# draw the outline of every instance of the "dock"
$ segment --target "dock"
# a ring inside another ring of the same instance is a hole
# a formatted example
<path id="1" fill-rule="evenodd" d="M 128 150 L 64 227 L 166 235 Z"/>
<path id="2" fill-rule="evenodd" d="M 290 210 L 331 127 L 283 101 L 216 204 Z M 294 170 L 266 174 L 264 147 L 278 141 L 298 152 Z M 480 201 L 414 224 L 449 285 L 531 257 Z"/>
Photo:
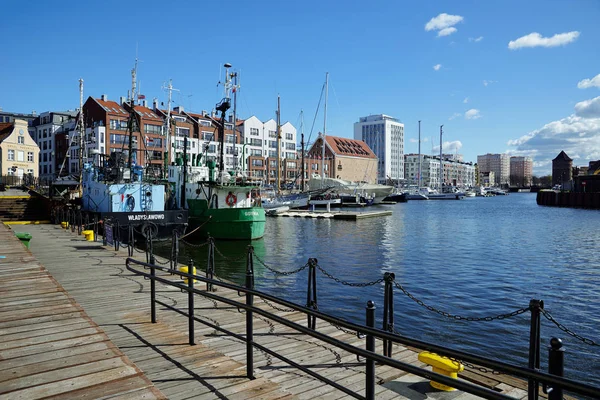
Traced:
<path id="1" fill-rule="evenodd" d="M 314 210 L 316 211 L 308 210 L 290 210 L 276 213 L 268 214 L 269 216 L 278 217 L 307 218 L 326 219 L 355 220 L 393 215 L 391 210 L 371 211 L 360 212 L 348 211 L 336 211 Z"/>
<path id="2" fill-rule="evenodd" d="M 83 237 L 54 225 L 30 225 L 12 228 L 32 233 L 31 253 L 14 237 L 8 228 L 0 225 L 0 240 L 10 243 L 10 250 L 3 253 L 15 260 L 11 264 L 0 259 L 0 289 L 5 311 L 0 312 L 0 334 L 2 346 L 0 353 L 0 396 L 17 399 L 16 390 L 30 390 L 25 398 L 32 399 L 47 396 L 41 389 L 45 378 L 52 387 L 63 388 L 62 398 L 94 398 L 124 386 L 130 391 L 118 398 L 221 399 L 348 399 L 348 395 L 258 350 L 254 351 L 255 380 L 248 380 L 245 375 L 245 343 L 198 323 L 195 327 L 196 346 L 188 345 L 188 319 L 162 307 L 157 307 L 157 324 L 150 323 L 150 283 L 125 269 L 126 249 L 117 251 L 98 242 L 85 242 Z M 351 354 L 316 339 L 254 315 L 254 340 L 348 388 L 361 392 L 365 379 L 365 364 Z M 440 392 L 431 388 L 425 379 L 388 366 L 376 366 L 376 399 L 473 399 L 478 397 L 462 392 Z M 468 366 L 458 377 L 516 398 L 527 398 L 527 383 L 508 375 L 483 372 L 476 366 Z M 195 313 L 210 322 L 244 336 L 244 315 L 234 308 L 196 295 Z M 85 392 L 68 392 L 70 375 L 60 376 L 73 370 L 56 362 L 60 354 L 70 354 L 61 360 L 84 366 L 82 374 L 105 377 L 93 380 L 95 386 L 78 389 Z M 157 282 L 157 299 L 186 310 L 187 294 Z M 364 346 L 364 339 L 320 320 L 317 330 L 339 340 L 359 346 Z M 426 366 L 417 359 L 419 349 L 393 345 L 393 358 L 420 367 Z M 288 319 L 306 325 L 306 314 L 288 310 L 275 310 L 260 298 L 255 298 L 255 305 Z M 220 288 L 218 295 L 239 300 L 238 292 Z M 102 366 L 109 372 L 94 372 L 88 364 Z M 95 354 L 113 361 L 87 361 Z M 145 260 L 145 253 L 135 252 L 134 258 Z M 112 382 L 117 374 L 123 374 L 122 379 Z M 46 349 L 41 349 L 39 342 L 45 343 Z M 55 348 L 64 340 L 61 349 Z"/>

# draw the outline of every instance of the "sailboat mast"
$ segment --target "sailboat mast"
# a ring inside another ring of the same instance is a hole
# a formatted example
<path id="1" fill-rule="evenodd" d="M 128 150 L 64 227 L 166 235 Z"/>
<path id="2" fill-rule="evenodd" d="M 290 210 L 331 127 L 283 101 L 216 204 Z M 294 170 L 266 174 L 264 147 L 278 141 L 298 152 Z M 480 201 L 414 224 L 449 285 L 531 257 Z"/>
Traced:
<path id="1" fill-rule="evenodd" d="M 171 114 L 172 94 L 173 88 L 172 83 L 172 79 L 170 79 L 169 84 L 167 88 L 168 92 L 168 106 L 166 124 L 166 142 L 165 147 L 166 145 L 165 164 L 165 176 L 167 173 L 167 168 L 170 163 L 170 159 L 169 159 L 172 147 L 170 141 L 170 130 Z"/>
<path id="2" fill-rule="evenodd" d="M 280 97 L 278 94 L 277 103 L 277 110 L 276 114 L 277 120 L 277 148 L 276 177 L 277 191 L 279 194 L 281 187 L 281 168 L 280 164 L 281 154 L 281 130 L 280 107 Z"/>
<path id="3" fill-rule="evenodd" d="M 442 189 L 443 171 L 442 150 L 442 139 L 443 129 L 443 125 L 441 125 L 440 128 L 440 179 L 439 183 L 440 193 Z"/>
<path id="4" fill-rule="evenodd" d="M 79 79 L 80 98 L 79 121 L 79 138 L 80 142 L 79 157 L 79 171 L 80 175 L 79 182 L 80 183 L 79 187 L 80 195 L 82 188 L 83 164 L 84 150 L 85 142 L 84 138 L 85 130 L 84 126 L 83 105 L 83 79 Z"/>
<path id="5" fill-rule="evenodd" d="M 421 158 L 421 120 L 419 120 L 418 123 L 418 135 L 419 133 L 418 142 L 418 149 L 419 157 L 418 155 L 419 160 L 418 171 L 418 188 L 422 187 L 421 186 L 422 163 Z"/>
<path id="6" fill-rule="evenodd" d="M 304 192 L 305 188 L 305 153 L 304 144 L 305 146 L 304 139 L 304 133 L 303 128 L 304 130 L 303 119 L 303 110 L 301 110 L 301 178 L 301 191 Z"/>
<path id="7" fill-rule="evenodd" d="M 236 147 L 238 143 L 237 138 L 236 119 L 237 101 L 238 79 L 238 72 L 234 72 L 230 74 L 233 79 L 233 89 L 232 87 L 233 94 L 233 114 L 232 118 L 233 122 L 234 146 L 234 159 L 235 165 L 237 168 L 237 149 Z M 242 164 L 242 170 L 243 168 L 243 162 Z"/>
<path id="8" fill-rule="evenodd" d="M 325 142 L 326 132 L 327 114 L 328 92 L 328 77 L 329 73 L 327 71 L 326 75 L 325 90 L 324 116 L 324 125 L 322 137 L 322 146 L 321 169 L 321 187 L 325 186 L 324 185 L 324 176 L 325 172 L 324 168 L 325 154 Z"/>

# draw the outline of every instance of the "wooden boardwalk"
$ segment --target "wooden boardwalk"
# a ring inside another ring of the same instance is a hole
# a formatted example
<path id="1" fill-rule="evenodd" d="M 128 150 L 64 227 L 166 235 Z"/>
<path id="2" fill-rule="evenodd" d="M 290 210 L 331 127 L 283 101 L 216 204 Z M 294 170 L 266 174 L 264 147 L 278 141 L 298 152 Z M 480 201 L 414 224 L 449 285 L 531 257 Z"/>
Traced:
<path id="1" fill-rule="evenodd" d="M 158 324 L 150 323 L 150 307 L 149 282 L 127 271 L 125 267 L 126 249 L 117 252 L 98 243 L 83 241 L 82 237 L 53 225 L 23 226 L 23 230 L 32 233 L 32 252 L 78 303 L 83 307 L 90 318 L 104 330 L 110 339 L 130 360 L 134 362 L 163 394 L 172 399 L 202 398 L 211 399 L 345 399 L 349 396 L 258 350 L 254 351 L 256 380 L 248 380 L 245 376 L 246 360 L 245 343 L 227 336 L 199 323 L 195 326 L 196 346 L 188 346 L 187 318 L 157 306 Z M 351 354 L 262 318 L 254 314 L 255 341 L 359 393 L 364 393 L 365 366 Z M 376 366 L 376 398 L 381 399 L 430 398 L 439 399 L 468 399 L 477 397 L 463 392 L 442 393 L 434 390 L 421 378 L 386 366 Z M 245 316 L 235 308 L 196 295 L 195 312 L 197 317 L 239 334 L 245 334 Z M 508 376 L 480 372 L 476 369 L 467 369 L 460 377 L 518 398 L 526 398 L 526 383 Z M 157 283 L 157 299 L 187 311 L 187 294 Z M 320 320 L 317 326 L 318 331 L 363 348 L 365 340 L 343 332 Z M 425 366 L 417 360 L 417 350 L 396 345 L 393 350 L 394 358 L 414 365 Z M 305 325 L 305 315 L 297 312 L 276 311 L 257 297 L 255 305 Z M 238 293 L 219 288 L 218 295 L 239 299 Z M 48 299 L 47 307 L 60 307 Z M 145 254 L 135 253 L 138 259 L 145 260 Z"/>
<path id="2" fill-rule="evenodd" d="M 24 399 L 51 398 L 60 399 L 91 398 L 103 395 L 122 399 L 131 398 L 159 399 L 164 397 L 144 375 L 108 338 L 101 328 L 91 320 L 76 302 L 18 240 L 9 228 L 0 223 L 0 308 L 0 398 L 5 399 Z"/>

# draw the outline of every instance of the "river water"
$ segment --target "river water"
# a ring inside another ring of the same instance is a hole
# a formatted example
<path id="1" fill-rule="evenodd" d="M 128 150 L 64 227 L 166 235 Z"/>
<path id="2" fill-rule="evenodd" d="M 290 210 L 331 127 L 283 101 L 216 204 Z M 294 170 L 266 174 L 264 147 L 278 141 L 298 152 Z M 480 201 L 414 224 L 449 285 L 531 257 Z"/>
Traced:
<path id="1" fill-rule="evenodd" d="M 537 206 L 534 193 L 515 193 L 491 198 L 467 198 L 461 201 L 419 201 L 374 207 L 363 211 L 390 209 L 394 215 L 353 221 L 295 218 L 269 218 L 264 239 L 252 242 L 257 256 L 269 267 L 282 271 L 290 271 L 305 265 L 309 257 L 316 257 L 320 266 L 335 277 L 350 283 L 363 283 L 378 280 L 386 272 L 394 272 L 397 281 L 416 298 L 439 310 L 464 317 L 496 316 L 527 307 L 531 299 L 543 299 L 547 311 L 559 322 L 579 335 L 600 344 L 600 261 L 598 255 L 600 211 Z M 526 366 L 528 354 L 529 312 L 503 320 L 472 322 L 444 317 L 417 304 L 398 289 L 394 289 L 395 328 L 406 336 Z M 384 286 L 352 287 L 338 283 L 317 272 L 319 310 L 363 324 L 367 299 L 377 304 L 377 325 L 381 327 Z M 560 337 L 564 343 L 566 376 L 600 386 L 600 347 L 583 343 L 561 331 L 542 316 L 542 362 L 546 369 L 547 346 L 551 337 Z M 256 260 L 255 265 L 255 281 L 258 289 L 301 304 L 306 304 L 307 270 L 288 276 L 275 275 Z M 223 260 L 219 252 L 230 258 L 243 257 L 248 243 L 217 241 L 216 274 L 242 284 L 244 280 L 245 261 Z M 187 249 L 199 265 L 206 265 L 206 248 Z"/>

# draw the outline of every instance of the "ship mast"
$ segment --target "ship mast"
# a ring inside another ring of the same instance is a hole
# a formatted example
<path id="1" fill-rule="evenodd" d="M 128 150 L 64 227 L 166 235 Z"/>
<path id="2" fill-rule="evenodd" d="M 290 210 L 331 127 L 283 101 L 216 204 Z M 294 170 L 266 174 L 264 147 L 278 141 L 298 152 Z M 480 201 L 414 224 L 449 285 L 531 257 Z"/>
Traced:
<path id="1" fill-rule="evenodd" d="M 134 69 L 132 69 L 132 87 L 130 99 L 130 113 L 129 130 L 128 153 L 128 167 L 130 171 L 133 163 L 133 137 L 135 114 L 135 106 L 136 88 L 137 66 L 138 60 L 136 56 Z"/>
<path id="2" fill-rule="evenodd" d="M 443 129 L 443 125 L 441 125 L 440 128 L 440 175 L 439 182 L 440 194 L 442 191 L 443 169 L 442 152 L 442 139 Z"/>
<path id="3" fill-rule="evenodd" d="M 326 75 L 325 90 L 324 116 L 324 125 L 322 137 L 322 147 L 321 170 L 321 188 L 325 187 L 324 186 L 324 177 L 325 171 L 324 172 L 325 151 L 325 141 L 326 133 L 327 113 L 328 91 L 328 78 L 329 74 L 327 71 Z"/>
<path id="4" fill-rule="evenodd" d="M 168 90 L 168 106 L 166 124 L 166 142 L 165 146 L 166 150 L 164 157 L 165 167 L 165 176 L 168 174 L 167 170 L 170 163 L 170 159 L 169 158 L 171 151 L 170 151 L 172 147 L 170 141 L 170 131 L 171 113 L 172 95 L 172 91 L 178 91 L 178 89 L 174 89 L 172 85 L 172 79 L 169 79 L 169 84 L 166 88 L 163 84 L 163 89 Z"/>
<path id="5" fill-rule="evenodd" d="M 301 164 L 301 191 L 304 192 L 305 188 L 305 153 L 304 144 L 305 146 L 304 139 L 304 133 L 303 128 L 304 130 L 303 119 L 303 110 L 301 110 Z"/>
<path id="6" fill-rule="evenodd" d="M 237 92 L 239 88 L 238 81 L 238 72 L 231 72 L 231 78 L 233 78 L 232 90 L 233 94 L 233 123 L 234 145 L 234 157 L 236 169 L 237 169 L 237 134 L 236 121 L 237 113 L 236 115 L 237 107 Z M 242 173 L 243 175 L 244 163 L 242 161 Z M 241 155 L 244 156 L 246 155 Z"/>
<path id="7" fill-rule="evenodd" d="M 226 75 L 226 81 L 224 86 L 225 90 L 225 96 L 216 106 L 216 110 L 221 112 L 221 122 L 219 126 L 220 136 L 219 140 L 220 142 L 219 169 L 219 175 L 222 183 L 224 167 L 224 147 L 225 125 L 225 119 L 227 110 L 231 107 L 231 101 L 229 96 L 229 92 L 231 88 L 231 82 L 229 72 L 229 68 L 231 68 L 231 64 L 225 62 L 224 66 L 226 70 L 225 77 Z"/>
<path id="8" fill-rule="evenodd" d="M 84 136 L 85 132 L 83 110 L 83 79 L 80 77 L 79 82 L 80 97 L 79 120 L 78 122 L 79 126 L 79 139 L 80 143 L 79 150 L 79 189 L 78 187 L 80 197 L 81 197 L 82 191 L 83 165 L 83 160 L 85 148 L 85 143 Z"/>
<path id="9" fill-rule="evenodd" d="M 419 135 L 418 144 L 419 162 L 418 167 L 418 189 L 416 190 L 419 190 L 421 186 L 421 176 L 422 172 L 421 167 L 422 169 L 421 152 L 421 120 L 419 120 L 418 122 L 419 132 L 418 130 Z"/>
<path id="10" fill-rule="evenodd" d="M 279 193 L 281 188 L 281 168 L 280 164 L 281 158 L 281 130 L 280 107 L 280 97 L 278 94 L 277 103 L 277 112 L 276 110 L 277 122 L 277 160 L 276 167 L 277 165 L 276 175 L 277 193 Z"/>

